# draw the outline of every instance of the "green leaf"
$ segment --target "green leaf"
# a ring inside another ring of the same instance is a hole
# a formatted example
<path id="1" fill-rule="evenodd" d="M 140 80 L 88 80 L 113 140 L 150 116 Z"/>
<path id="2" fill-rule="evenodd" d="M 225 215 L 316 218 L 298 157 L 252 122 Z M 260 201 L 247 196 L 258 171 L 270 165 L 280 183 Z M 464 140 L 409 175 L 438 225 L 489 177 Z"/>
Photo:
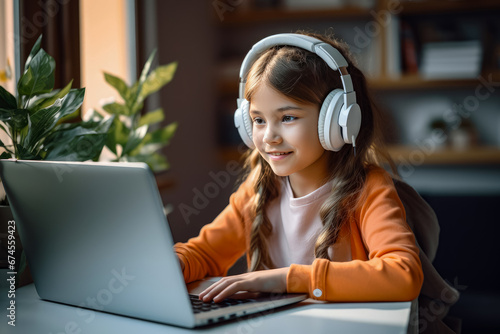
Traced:
<path id="1" fill-rule="evenodd" d="M 119 119 L 118 117 L 115 117 L 108 133 L 108 137 L 106 142 L 106 146 L 116 155 L 117 153 L 116 149 L 117 143 L 123 147 L 127 142 L 129 138 L 130 133 L 130 129 L 125 126 Z"/>
<path id="2" fill-rule="evenodd" d="M 110 74 L 105 72 L 104 75 L 106 82 L 107 82 L 113 87 L 114 87 L 123 99 L 126 100 L 129 98 L 129 88 L 127 85 L 122 79 Z"/>
<path id="3" fill-rule="evenodd" d="M 118 115 L 123 115 L 130 116 L 130 111 L 125 105 L 114 102 L 104 105 L 103 108 L 104 110 L 111 114 Z"/>
<path id="4" fill-rule="evenodd" d="M 18 84 L 18 91 L 20 95 L 33 96 L 31 95 L 49 92 L 53 89 L 55 77 L 54 78 L 55 64 L 55 60 L 42 49 L 41 48 L 31 61 L 28 69 L 21 77 Z"/>
<path id="5" fill-rule="evenodd" d="M 170 166 L 165 156 L 162 155 L 157 153 L 153 153 L 155 154 L 145 155 L 140 155 L 129 157 L 128 156 L 127 161 L 132 162 L 143 162 L 147 163 L 150 168 L 155 172 L 159 172 L 167 170 Z"/>
<path id="6" fill-rule="evenodd" d="M 24 73 L 19 80 L 18 83 L 17 87 L 19 96 L 20 95 L 26 95 L 30 93 L 29 88 L 33 85 L 34 77 L 33 69 L 30 66 Z M 28 93 L 25 92 L 28 91 Z"/>
<path id="7" fill-rule="evenodd" d="M 91 127 L 93 123 L 94 124 L 96 124 L 94 128 L 96 132 L 102 134 L 108 134 L 111 127 L 114 122 L 115 116 L 112 116 L 98 121 L 93 121 L 83 123 L 85 127 L 88 123 Z"/>
<path id="8" fill-rule="evenodd" d="M 2 123 L 0 123 L 0 129 L 2 129 L 10 138 L 11 136 L 8 130 L 6 129 Z"/>
<path id="9" fill-rule="evenodd" d="M 0 121 L 6 122 L 11 120 L 12 116 L 12 110 L 1 108 L 0 109 Z"/>
<path id="10" fill-rule="evenodd" d="M 100 113 L 98 112 L 94 109 L 88 109 L 85 114 L 85 118 L 90 120 L 93 121 L 99 121 L 104 119 L 104 116 Z"/>
<path id="11" fill-rule="evenodd" d="M 2 152 L 0 155 L 0 159 L 8 159 L 12 158 L 12 155 L 7 152 Z"/>
<path id="12" fill-rule="evenodd" d="M 67 84 L 64 88 L 60 90 L 56 90 L 50 93 L 52 93 L 53 94 L 48 94 L 47 98 L 44 99 L 37 105 L 36 110 L 42 109 L 51 106 L 57 99 L 61 99 L 69 93 L 71 89 L 73 80 L 71 80 L 69 84 Z M 31 108 L 31 100 L 30 102 L 30 107 L 27 108 Z"/>
<path id="13" fill-rule="evenodd" d="M 145 139 L 145 143 L 148 144 L 157 144 L 155 143 L 161 144 L 164 146 L 169 144 L 170 140 L 173 136 L 178 126 L 178 122 L 173 122 L 165 127 L 154 131 L 150 133 L 148 133 L 148 135 Z"/>
<path id="14" fill-rule="evenodd" d="M 17 104 L 16 99 L 13 95 L 1 86 L 0 87 L 0 108 L 11 109 L 15 109 L 17 108 Z"/>
<path id="15" fill-rule="evenodd" d="M 140 111 L 142 110 L 144 105 L 142 101 L 141 102 L 135 103 L 134 107 L 130 110 L 130 114 L 133 118 L 135 115 L 135 117 L 139 116 Z"/>
<path id="16" fill-rule="evenodd" d="M 29 109 L 31 113 L 35 112 L 40 109 L 43 109 L 40 106 L 45 100 L 50 99 L 56 95 L 61 91 L 59 90 L 52 90 L 51 92 L 42 94 L 38 94 L 30 97 L 27 104 L 26 109 Z M 49 105 L 42 107 L 44 108 L 48 106 L 50 106 Z"/>
<path id="17" fill-rule="evenodd" d="M 140 98 L 141 92 L 144 84 L 146 80 L 151 67 L 152 62 L 156 53 L 156 48 L 151 54 L 146 62 L 139 79 L 133 87 L 132 86 L 130 97 L 126 102 L 126 103 L 130 110 L 137 110 L 136 104 L 141 103 Z"/>
<path id="18" fill-rule="evenodd" d="M 28 57 L 25 63 L 25 68 L 24 66 L 25 73 L 29 67 L 32 60 L 34 56 L 38 53 L 41 48 L 42 35 L 39 36 L 39 37 L 32 48 Z"/>
<path id="19" fill-rule="evenodd" d="M 172 123 L 165 127 L 152 132 L 147 133 L 141 143 L 133 150 L 127 153 L 132 156 L 139 155 L 149 155 L 167 145 L 168 145 L 175 132 L 177 127 L 177 123 Z"/>
<path id="20" fill-rule="evenodd" d="M 71 126 L 66 126 L 60 125 L 44 142 L 44 149 L 48 152 L 44 159 L 49 160 L 67 160 L 78 161 L 93 160 L 99 156 L 106 141 L 107 134 L 114 118 L 110 117 L 103 121 L 96 122 L 90 121 Z"/>
<path id="21" fill-rule="evenodd" d="M 132 131 L 131 132 L 130 134 L 127 142 L 123 149 L 122 156 L 126 155 L 137 147 L 142 141 L 146 135 L 147 134 L 148 126 L 144 125 Z"/>
<path id="22" fill-rule="evenodd" d="M 24 142 L 24 147 L 35 147 L 37 143 L 48 135 L 53 129 L 57 123 L 58 118 L 57 117 L 60 111 L 62 104 L 62 100 L 58 99 L 52 106 L 42 109 L 31 115 L 30 119 L 31 125 L 30 123 L 29 131 Z"/>
<path id="23" fill-rule="evenodd" d="M 28 119 L 27 119 L 29 112 L 27 109 L 0 109 L 0 120 L 8 124 L 13 128 L 17 130 L 24 128 L 28 123 Z"/>
<path id="24" fill-rule="evenodd" d="M 27 147 L 18 145 L 16 151 L 16 157 L 17 159 L 28 160 L 41 160 L 41 156 L 39 155 L 37 151 L 37 147 Z"/>
<path id="25" fill-rule="evenodd" d="M 60 111 L 57 116 L 57 120 L 58 120 L 73 113 L 78 109 L 79 109 L 83 102 L 85 93 L 85 88 L 78 89 L 71 89 L 62 99 L 62 103 Z"/>
<path id="26" fill-rule="evenodd" d="M 46 160 L 59 161 L 65 160 L 78 161 L 84 161 L 93 159 L 100 154 L 104 145 L 106 138 L 106 134 L 98 134 L 88 129 L 86 134 L 76 135 L 70 131 L 60 136 L 57 141 L 53 141 L 53 145 L 47 148 L 48 152 L 45 158 Z"/>
<path id="27" fill-rule="evenodd" d="M 163 121 L 164 117 L 164 115 L 163 110 L 160 108 L 153 111 L 149 112 L 140 118 L 138 125 L 138 126 L 155 124 L 156 123 Z"/>
<path id="28" fill-rule="evenodd" d="M 161 88 L 172 80 L 176 71 L 177 67 L 177 62 L 173 62 L 166 65 L 160 66 L 151 72 L 148 76 L 142 88 L 140 95 L 140 101 L 144 99 L 151 94 L 157 92 Z"/>
<path id="29" fill-rule="evenodd" d="M 6 145 L 1 139 L 0 141 L 0 147 L 4 148 L 6 152 L 10 153 L 8 154 L 13 154 L 12 150 L 8 148 L 14 146 L 12 145 Z"/>

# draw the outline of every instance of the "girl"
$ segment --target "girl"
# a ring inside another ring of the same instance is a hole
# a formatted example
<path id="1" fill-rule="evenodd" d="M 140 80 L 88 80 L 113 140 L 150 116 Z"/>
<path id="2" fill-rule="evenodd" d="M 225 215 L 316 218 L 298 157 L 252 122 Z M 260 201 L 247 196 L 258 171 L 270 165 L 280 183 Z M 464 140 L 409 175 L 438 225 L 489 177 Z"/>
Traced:
<path id="1" fill-rule="evenodd" d="M 246 252 L 249 269 L 247 273 L 223 278 L 200 294 L 200 299 L 218 302 L 239 291 L 308 293 L 311 298 L 329 301 L 410 301 L 418 296 L 423 282 L 423 275 L 415 238 L 405 219 L 405 212 L 390 175 L 380 167 L 380 159 L 391 160 L 381 150 L 377 111 L 369 99 L 364 76 L 349 58 L 345 46 L 333 39 L 318 35 L 309 34 L 337 50 L 345 58 L 361 114 L 356 116 L 357 104 L 346 121 L 353 123 L 353 129 L 342 129 L 350 134 L 343 141 L 354 144 L 326 149 L 321 128 L 318 133 L 318 125 L 329 120 L 320 119 L 320 109 L 330 92 L 340 88 L 342 95 L 348 92 L 348 76 L 345 68 L 341 69 L 342 77 L 317 53 L 295 46 L 273 45 L 257 56 L 245 78 L 244 97 L 248 102 L 247 111 L 251 120 L 249 137 L 255 148 L 249 152 L 245 162 L 246 174 L 238 190 L 231 196 L 229 205 L 212 223 L 203 227 L 198 237 L 174 245 L 187 283 L 208 276 L 224 276 L 235 261 Z M 343 59 L 339 54 L 334 61 L 341 68 Z"/>

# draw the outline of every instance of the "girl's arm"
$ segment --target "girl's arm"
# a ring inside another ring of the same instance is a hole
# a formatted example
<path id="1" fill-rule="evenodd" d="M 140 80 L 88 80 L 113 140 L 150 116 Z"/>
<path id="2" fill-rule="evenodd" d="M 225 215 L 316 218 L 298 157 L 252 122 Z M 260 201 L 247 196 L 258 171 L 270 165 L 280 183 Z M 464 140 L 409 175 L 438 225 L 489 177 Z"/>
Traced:
<path id="1" fill-rule="evenodd" d="M 405 219 L 404 208 L 388 174 L 379 171 L 371 174 L 367 181 L 360 205 L 351 223 L 351 249 L 354 260 L 347 262 L 336 262 L 325 259 L 316 259 L 312 265 L 301 265 L 293 264 L 288 268 L 284 268 L 253 272 L 231 277 L 224 278 L 203 292 L 200 297 L 206 301 L 213 299 L 219 301 L 239 291 L 247 291 L 308 293 L 310 297 L 318 300 L 351 302 L 374 301 L 399 301 L 412 300 L 418 296 L 423 280 L 423 275 L 414 236 Z"/>
<path id="2" fill-rule="evenodd" d="M 351 249 L 355 260 L 347 262 L 333 262 L 326 259 L 316 259 L 312 265 L 292 265 L 287 276 L 287 291 L 292 292 L 308 292 L 311 297 L 319 300 L 338 301 L 397 301 L 412 300 L 418 296 L 423 282 L 423 275 L 417 247 L 413 233 L 406 222 L 404 208 L 398 196 L 391 179 L 385 171 L 373 171 L 366 179 L 367 184 L 361 197 L 361 201 L 355 215 L 355 221 L 351 221 Z"/>
<path id="3" fill-rule="evenodd" d="M 230 198 L 230 203 L 219 215 L 213 222 L 203 227 L 197 237 L 191 239 L 186 243 L 177 243 L 174 247 L 183 268 L 184 278 L 187 283 L 204 278 L 208 276 L 224 276 L 228 270 L 246 251 L 245 226 L 244 216 L 241 213 L 244 207 L 248 204 L 251 194 L 245 182 Z"/>

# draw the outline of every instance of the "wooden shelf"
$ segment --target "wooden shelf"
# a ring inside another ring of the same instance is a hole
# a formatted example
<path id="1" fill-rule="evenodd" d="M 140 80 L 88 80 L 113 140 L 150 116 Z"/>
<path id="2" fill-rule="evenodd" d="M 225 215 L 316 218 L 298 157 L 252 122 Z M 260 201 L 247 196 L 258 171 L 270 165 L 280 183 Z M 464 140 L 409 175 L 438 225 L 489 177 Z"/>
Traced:
<path id="1" fill-rule="evenodd" d="M 273 22 L 315 19 L 342 19 L 365 18 L 369 18 L 371 17 L 368 9 L 359 7 L 349 6 L 348 6 L 337 9 L 310 9 L 306 10 L 298 9 L 297 10 L 284 8 L 264 9 L 251 9 L 236 11 L 225 17 L 223 21 L 218 20 L 221 25 L 247 25 L 251 23 Z"/>
<path id="2" fill-rule="evenodd" d="M 461 12 L 465 13 L 469 13 L 477 11 L 490 11 L 496 9 L 500 10 L 500 2 L 497 0 L 442 0 L 438 1 L 436 0 L 428 0 L 426 1 L 402 1 L 400 4 L 401 11 L 398 15 L 425 14 L 453 14 Z M 387 7 L 388 0 L 384 0 L 385 4 L 380 5 L 383 7 Z"/>
<path id="3" fill-rule="evenodd" d="M 300 9 L 280 8 L 258 9 L 243 9 L 232 12 L 231 15 L 226 15 L 222 21 L 217 18 L 217 22 L 221 25 L 247 25 L 253 23 L 271 22 L 301 20 L 322 19 L 352 19 L 356 18 L 363 19 L 373 19 L 370 8 L 366 8 L 347 5 L 343 7 L 331 9 Z M 444 0 L 438 1 L 436 0 L 428 1 L 401 1 L 397 8 L 402 10 L 397 15 L 440 14 L 469 13 L 479 11 L 483 11 L 500 10 L 500 1 L 496 0 L 477 0 L 473 1 L 465 0 Z M 388 10 L 391 0 L 381 0 L 376 2 L 376 7 L 372 10 Z"/>
<path id="4" fill-rule="evenodd" d="M 397 79 L 381 78 L 368 80 L 368 87 L 377 90 L 406 90 L 429 89 L 440 89 L 461 88 L 474 87 L 481 83 L 476 78 L 466 79 L 427 79 L 423 78 L 418 75 L 404 75 Z M 500 80 L 500 72 L 497 71 L 493 72 L 481 74 L 485 79 L 491 74 L 494 81 Z"/>
<path id="5" fill-rule="evenodd" d="M 475 87 L 482 83 L 476 79 L 425 79 L 417 75 L 404 75 L 397 79 L 384 78 L 368 79 L 368 88 L 376 91 L 393 90 L 425 90 L 465 88 Z M 238 77 L 233 80 L 220 80 L 217 85 L 217 89 L 219 93 L 227 95 L 238 95 Z M 496 82 L 500 81 L 500 72 L 496 71 L 495 72 L 486 73 L 482 74 L 483 78 L 487 79 L 491 73 L 492 73 L 492 80 Z"/>
<path id="6" fill-rule="evenodd" d="M 431 153 L 429 150 L 417 147 L 401 146 L 389 146 L 389 152 L 396 164 L 411 164 L 415 166 L 424 165 L 464 164 L 468 165 L 477 164 L 500 164 L 500 148 L 492 147 L 484 147 L 480 146 L 462 150 L 447 148 L 437 149 Z"/>

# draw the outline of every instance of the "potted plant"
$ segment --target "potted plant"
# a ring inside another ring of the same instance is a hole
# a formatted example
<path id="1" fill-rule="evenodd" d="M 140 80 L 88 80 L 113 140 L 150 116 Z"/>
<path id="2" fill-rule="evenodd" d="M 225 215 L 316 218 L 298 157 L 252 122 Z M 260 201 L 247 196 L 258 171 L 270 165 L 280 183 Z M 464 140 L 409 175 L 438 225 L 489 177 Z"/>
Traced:
<path id="1" fill-rule="evenodd" d="M 164 120 L 164 110 L 160 108 L 142 114 L 145 99 L 151 94 L 156 92 L 173 79 L 177 66 L 176 62 L 160 66 L 150 72 L 151 64 L 157 51 L 153 51 L 146 63 L 137 82 L 129 86 L 120 78 L 108 73 L 104 73 L 105 80 L 117 91 L 123 100 L 122 102 L 113 101 L 102 106 L 106 113 L 114 116 L 105 145 L 112 152 L 110 161 L 131 162 L 146 162 L 155 173 L 169 169 L 169 164 L 161 149 L 168 145 L 178 126 L 176 121 L 160 128 L 159 123 Z M 101 113 L 94 110 L 89 115 L 90 119 L 98 120 L 103 119 Z"/>
<path id="2" fill-rule="evenodd" d="M 74 161 L 97 160 L 107 139 L 107 134 L 113 121 L 113 117 L 96 121 L 75 122 L 69 123 L 65 122 L 78 116 L 84 97 L 85 89 L 72 89 L 72 81 L 62 89 L 54 89 L 55 60 L 41 48 L 41 35 L 34 45 L 26 61 L 23 74 L 18 80 L 16 97 L 0 86 L 0 131 L 5 132 L 10 142 L 4 142 L 0 140 L 0 148 L 4 148 L 0 158 L 5 159 L 11 158 L 33 160 L 70 160 Z M 8 216 L 4 216 L 0 222 L 0 236 L 5 237 L 4 233 L 7 229 Z M 0 210 L 5 212 L 10 211 L 3 197 L 3 206 Z M 20 244 L 16 242 L 16 254 L 22 254 Z M 16 264 L 19 273 L 23 271 L 23 259 L 20 264 Z M 6 246 L 6 239 L 1 244 Z M 3 187 L 0 183 L 3 192 Z"/>

